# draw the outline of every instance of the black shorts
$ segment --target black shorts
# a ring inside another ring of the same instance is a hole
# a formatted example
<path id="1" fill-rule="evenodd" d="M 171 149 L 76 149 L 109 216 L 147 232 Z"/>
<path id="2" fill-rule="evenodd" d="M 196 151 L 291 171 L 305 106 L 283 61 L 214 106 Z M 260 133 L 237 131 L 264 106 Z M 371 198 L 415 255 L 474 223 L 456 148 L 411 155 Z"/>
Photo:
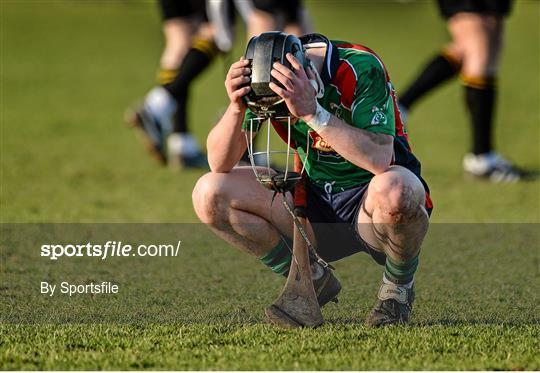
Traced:
<path id="1" fill-rule="evenodd" d="M 275 16 L 279 15 L 283 15 L 286 23 L 300 23 L 300 18 L 301 0 L 252 0 L 253 6 L 257 9 L 271 14 Z"/>
<path id="2" fill-rule="evenodd" d="M 507 16 L 510 12 L 512 4 L 512 0 L 438 0 L 439 9 L 443 17 L 449 18 L 457 13 L 464 12 L 469 12 L 483 14 L 492 14 L 496 15 Z"/>
<path id="3" fill-rule="evenodd" d="M 159 0 L 159 4 L 162 15 L 162 18 L 164 21 L 169 19 L 176 18 L 182 18 L 195 16 L 207 20 L 206 13 L 205 0 Z"/>
<path id="4" fill-rule="evenodd" d="M 307 182 L 307 217 L 313 228 L 317 244 L 316 250 L 325 261 L 332 262 L 362 251 L 367 252 L 379 265 L 385 265 L 386 255 L 371 248 L 360 236 L 357 231 L 357 218 L 360 206 L 367 191 L 368 183 L 338 193 L 328 193 Z"/>

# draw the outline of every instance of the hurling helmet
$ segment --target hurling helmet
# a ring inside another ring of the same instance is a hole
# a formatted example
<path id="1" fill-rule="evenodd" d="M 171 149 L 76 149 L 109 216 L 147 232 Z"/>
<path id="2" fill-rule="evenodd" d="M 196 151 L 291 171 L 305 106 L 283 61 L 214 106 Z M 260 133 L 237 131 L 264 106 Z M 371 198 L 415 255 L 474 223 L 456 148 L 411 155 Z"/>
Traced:
<path id="1" fill-rule="evenodd" d="M 274 62 L 279 62 L 289 68 L 292 68 L 286 57 L 286 53 L 290 53 L 306 68 L 309 61 L 305 58 L 301 41 L 296 36 L 281 32 L 274 31 L 262 33 L 258 36 L 252 37 L 248 43 L 245 54 L 245 58 L 249 60 L 251 71 L 250 81 L 251 91 L 243 97 L 247 105 L 253 113 L 261 117 L 266 118 L 284 117 L 290 115 L 286 105 L 283 99 L 270 89 L 269 84 L 271 82 L 283 87 L 281 83 L 271 76 L 272 66 Z"/>

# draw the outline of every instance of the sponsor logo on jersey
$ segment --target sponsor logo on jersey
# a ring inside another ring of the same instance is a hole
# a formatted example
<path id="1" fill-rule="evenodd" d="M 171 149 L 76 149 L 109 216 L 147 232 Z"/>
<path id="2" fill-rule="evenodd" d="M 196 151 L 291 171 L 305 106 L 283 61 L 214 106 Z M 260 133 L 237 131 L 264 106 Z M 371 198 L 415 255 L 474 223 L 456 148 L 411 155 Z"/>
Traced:
<path id="1" fill-rule="evenodd" d="M 322 152 L 334 152 L 333 148 L 316 132 L 314 131 L 309 131 L 310 136 L 313 141 L 311 146 L 312 148 Z"/>
<path id="2" fill-rule="evenodd" d="M 316 154 L 316 161 L 320 163 L 333 164 L 340 164 L 348 162 L 338 153 L 318 134 L 314 131 L 309 130 L 309 135 L 312 142 L 311 147 L 315 151 L 312 153 Z"/>

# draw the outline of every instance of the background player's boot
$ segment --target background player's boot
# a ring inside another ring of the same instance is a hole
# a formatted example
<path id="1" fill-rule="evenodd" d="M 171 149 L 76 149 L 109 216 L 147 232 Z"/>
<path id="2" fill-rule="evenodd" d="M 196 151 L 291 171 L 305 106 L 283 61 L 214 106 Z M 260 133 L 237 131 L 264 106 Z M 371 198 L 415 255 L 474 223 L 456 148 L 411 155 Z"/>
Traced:
<path id="1" fill-rule="evenodd" d="M 525 172 L 514 165 L 509 161 L 496 152 L 491 152 L 484 154 L 477 155 L 470 153 L 465 155 L 463 162 L 463 167 L 466 173 L 472 176 L 489 180 L 496 183 L 507 182 L 507 183 L 516 182 L 524 178 L 525 176 Z"/>
<path id="2" fill-rule="evenodd" d="M 365 321 L 366 326 L 376 327 L 395 324 L 403 324 L 408 323 L 412 312 L 412 306 L 414 299 L 414 285 L 410 288 L 394 284 L 382 283 L 378 293 L 378 299 L 374 307 Z"/>
<path id="3" fill-rule="evenodd" d="M 145 97 L 144 103 L 128 110 L 125 114 L 125 121 L 134 128 L 138 130 L 146 145 L 147 149 L 153 157 L 157 159 L 161 164 L 165 164 L 167 160 L 165 149 L 165 142 L 173 127 L 172 122 L 172 115 L 175 113 L 177 105 L 172 96 L 162 87 L 158 86 L 151 89 Z"/>
<path id="4" fill-rule="evenodd" d="M 154 119 L 152 115 L 141 105 L 137 107 L 128 109 L 125 114 L 125 120 L 127 124 L 137 130 L 144 143 L 146 148 L 152 157 L 162 164 L 166 164 L 167 160 L 166 156 L 164 139 L 165 137 L 164 130 L 160 123 Z"/>
<path id="5" fill-rule="evenodd" d="M 196 141 L 190 133 L 172 133 L 167 140 L 168 160 L 171 167 L 176 170 L 181 170 L 187 168 L 201 168 L 206 169 L 209 167 L 206 155 L 201 151 Z"/>
<path id="6" fill-rule="evenodd" d="M 181 155 L 179 158 L 179 162 L 180 168 L 189 168 L 208 169 L 209 165 L 205 154 L 199 151 L 195 154 L 189 155 Z"/>
<path id="7" fill-rule="evenodd" d="M 318 302 L 321 307 L 332 301 L 336 303 L 338 302 L 337 297 L 341 289 L 341 285 L 338 279 L 334 276 L 332 271 L 329 269 L 324 269 L 324 274 L 318 279 L 313 281 L 314 287 Z"/>

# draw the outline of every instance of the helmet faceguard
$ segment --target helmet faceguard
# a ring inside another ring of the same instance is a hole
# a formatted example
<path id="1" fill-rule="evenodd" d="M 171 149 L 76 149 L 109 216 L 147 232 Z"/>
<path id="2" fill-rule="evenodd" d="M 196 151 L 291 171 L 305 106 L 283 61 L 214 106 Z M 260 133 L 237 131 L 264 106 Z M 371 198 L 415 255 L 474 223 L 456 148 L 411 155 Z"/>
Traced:
<path id="1" fill-rule="evenodd" d="M 249 108 L 257 117 L 250 120 L 250 125 L 246 132 L 247 149 L 253 170 L 258 181 L 265 187 L 278 193 L 284 193 L 292 190 L 302 177 L 305 163 L 300 160 L 291 138 L 291 115 L 283 99 L 272 90 L 269 85 L 272 82 L 283 88 L 281 83 L 272 77 L 271 73 L 274 63 L 278 62 L 289 68 L 292 68 L 286 56 L 289 52 L 306 68 L 309 62 L 304 55 L 304 51 L 300 39 L 295 36 L 280 32 L 267 32 L 252 38 L 248 43 L 244 57 L 249 60 L 251 69 L 250 92 L 243 98 Z M 281 136 L 286 145 L 286 149 L 282 150 L 271 149 L 270 135 L 274 120 L 282 122 L 286 121 L 286 132 Z M 254 151 L 253 139 L 266 121 L 267 126 L 265 130 L 266 134 L 266 150 L 258 152 Z M 284 169 L 276 169 L 275 159 L 285 157 Z M 293 154 L 297 162 L 292 162 Z"/>

